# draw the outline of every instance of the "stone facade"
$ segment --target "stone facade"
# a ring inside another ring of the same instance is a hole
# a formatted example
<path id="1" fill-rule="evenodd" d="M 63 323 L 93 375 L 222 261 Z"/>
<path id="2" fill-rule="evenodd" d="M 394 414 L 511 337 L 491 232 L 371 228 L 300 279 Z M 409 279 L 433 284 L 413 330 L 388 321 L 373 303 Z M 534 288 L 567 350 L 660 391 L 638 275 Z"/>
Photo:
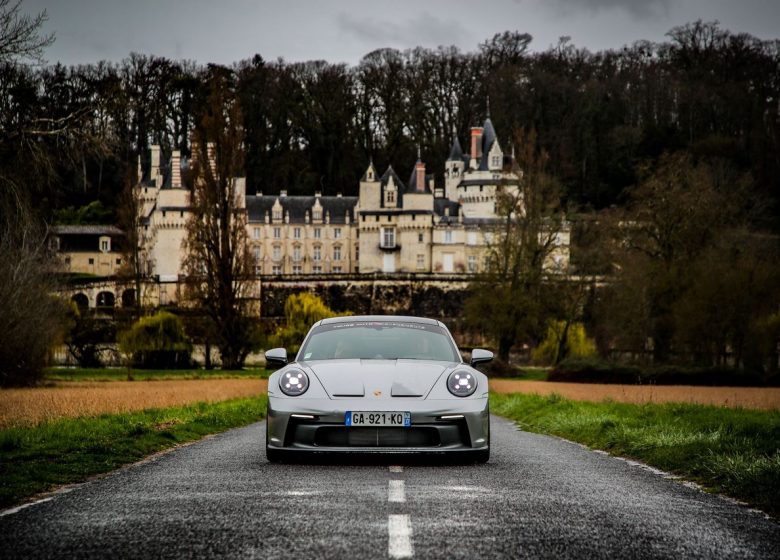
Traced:
<path id="1" fill-rule="evenodd" d="M 236 178 L 240 207 L 246 211 L 247 233 L 256 276 L 260 278 L 306 275 L 373 274 L 468 275 L 485 271 L 486 249 L 500 220 L 496 213 L 497 188 L 516 189 L 522 177 L 510 171 L 513 157 L 505 154 L 498 140 L 491 119 L 487 118 L 482 126 L 471 128 L 469 152 L 464 153 L 456 137 L 444 168 L 443 187 L 437 185 L 420 157 L 405 182 L 390 165 L 381 175 L 371 162 L 359 182 L 359 196 L 288 196 L 284 190 L 278 195 L 244 195 L 246 187 L 244 178 Z M 166 299 L 175 298 L 177 285 L 183 273 L 184 243 L 189 216 L 189 192 L 182 182 L 182 170 L 188 167 L 178 151 L 174 151 L 168 164 L 162 165 L 159 146 L 152 147 L 150 171 L 136 189 L 141 202 L 142 254 L 146 275 L 165 288 Z M 557 235 L 556 246 L 546 266 L 551 272 L 568 273 L 570 229 L 566 225 Z"/>
<path id="2" fill-rule="evenodd" d="M 60 255 L 61 263 L 66 270 L 72 273 L 87 274 L 102 277 L 112 277 L 118 273 L 123 264 L 123 252 L 124 232 L 114 226 L 96 225 L 65 225 L 53 227 L 48 237 L 49 243 Z"/>

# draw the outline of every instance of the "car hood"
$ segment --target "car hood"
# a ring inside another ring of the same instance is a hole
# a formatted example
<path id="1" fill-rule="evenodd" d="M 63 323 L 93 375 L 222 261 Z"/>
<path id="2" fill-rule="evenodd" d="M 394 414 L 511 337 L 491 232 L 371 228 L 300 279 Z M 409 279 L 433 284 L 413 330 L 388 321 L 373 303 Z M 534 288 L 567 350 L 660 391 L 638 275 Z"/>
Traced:
<path id="1" fill-rule="evenodd" d="M 399 397 L 423 397 L 428 394 L 436 382 L 444 372 L 453 369 L 457 364 L 448 362 L 413 360 L 369 360 L 351 359 L 349 360 L 333 360 L 310 362 L 302 362 L 301 365 L 315 375 L 331 398 L 348 397 L 365 397 L 373 399 L 379 399 Z"/>

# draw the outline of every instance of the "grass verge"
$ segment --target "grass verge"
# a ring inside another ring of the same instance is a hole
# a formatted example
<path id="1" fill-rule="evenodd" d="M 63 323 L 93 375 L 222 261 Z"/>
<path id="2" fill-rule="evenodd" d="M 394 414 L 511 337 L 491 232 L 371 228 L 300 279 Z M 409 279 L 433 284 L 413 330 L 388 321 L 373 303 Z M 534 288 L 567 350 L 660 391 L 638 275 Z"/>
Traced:
<path id="1" fill-rule="evenodd" d="M 515 421 L 525 430 L 558 436 L 618 455 L 632 458 L 699 483 L 706 488 L 744 501 L 776 516 L 780 515 L 780 411 L 763 411 L 688 404 L 649 404 L 639 405 L 609 402 L 596 403 L 566 400 L 557 395 L 513 394 L 509 395 L 491 394 L 491 411 Z"/>
<path id="2" fill-rule="evenodd" d="M 139 381 L 158 380 L 203 379 L 238 378 L 268 378 L 273 371 L 262 368 L 255 368 L 239 370 L 203 369 L 163 370 L 153 370 L 122 368 L 47 368 L 44 380 L 53 381 L 122 381 L 135 380 Z"/>
<path id="3" fill-rule="evenodd" d="M 146 410 L 141 412 L 49 421 L 32 427 L 3 429 L 0 433 L 0 507 L 7 507 L 35 494 L 63 484 L 81 481 L 92 475 L 105 473 L 154 453 L 210 434 L 245 425 L 265 418 L 267 397 L 261 396 L 210 403 L 198 403 L 186 406 Z"/>

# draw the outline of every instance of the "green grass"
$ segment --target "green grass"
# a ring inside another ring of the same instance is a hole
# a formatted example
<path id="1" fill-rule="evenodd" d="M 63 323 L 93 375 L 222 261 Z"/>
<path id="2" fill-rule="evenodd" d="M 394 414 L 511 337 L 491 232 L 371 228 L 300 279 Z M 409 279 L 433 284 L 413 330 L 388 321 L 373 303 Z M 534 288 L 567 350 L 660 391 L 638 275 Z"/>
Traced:
<path id="1" fill-rule="evenodd" d="M 267 400 L 265 396 L 250 398 L 235 399 L 216 403 L 201 403 L 185 406 L 122 414 L 108 414 L 95 417 L 56 420 L 31 427 L 0 430 L 0 507 L 7 507 L 35 494 L 63 484 L 81 481 L 92 475 L 108 472 L 158 451 L 214 433 L 255 422 L 265 417 Z"/>
<path id="2" fill-rule="evenodd" d="M 203 379 L 236 378 L 268 378 L 272 371 L 261 368 L 249 368 L 241 370 L 231 370 L 211 369 L 154 370 L 121 368 L 47 368 L 44 380 L 52 381 L 120 381 L 135 380 L 139 381 L 158 380 Z"/>
<path id="3" fill-rule="evenodd" d="M 545 396 L 519 394 L 507 395 L 491 394 L 491 411 L 516 421 L 524 430 L 555 435 L 621 456 L 633 458 L 699 483 L 710 490 L 726 494 L 758 507 L 776 516 L 780 514 L 780 411 L 763 411 L 688 404 L 652 404 L 638 405 L 608 402 L 597 403 L 566 400 L 557 395 Z"/>

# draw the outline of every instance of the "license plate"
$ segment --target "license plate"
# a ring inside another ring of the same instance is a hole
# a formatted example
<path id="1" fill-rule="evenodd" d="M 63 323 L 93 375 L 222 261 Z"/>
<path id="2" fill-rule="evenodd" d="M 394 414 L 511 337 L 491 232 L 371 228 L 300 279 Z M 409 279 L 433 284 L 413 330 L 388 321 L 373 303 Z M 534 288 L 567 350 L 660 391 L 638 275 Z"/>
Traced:
<path id="1" fill-rule="evenodd" d="M 409 427 L 411 424 L 411 412 L 368 411 L 347 411 L 345 415 L 345 426 L 363 426 L 386 427 Z"/>

